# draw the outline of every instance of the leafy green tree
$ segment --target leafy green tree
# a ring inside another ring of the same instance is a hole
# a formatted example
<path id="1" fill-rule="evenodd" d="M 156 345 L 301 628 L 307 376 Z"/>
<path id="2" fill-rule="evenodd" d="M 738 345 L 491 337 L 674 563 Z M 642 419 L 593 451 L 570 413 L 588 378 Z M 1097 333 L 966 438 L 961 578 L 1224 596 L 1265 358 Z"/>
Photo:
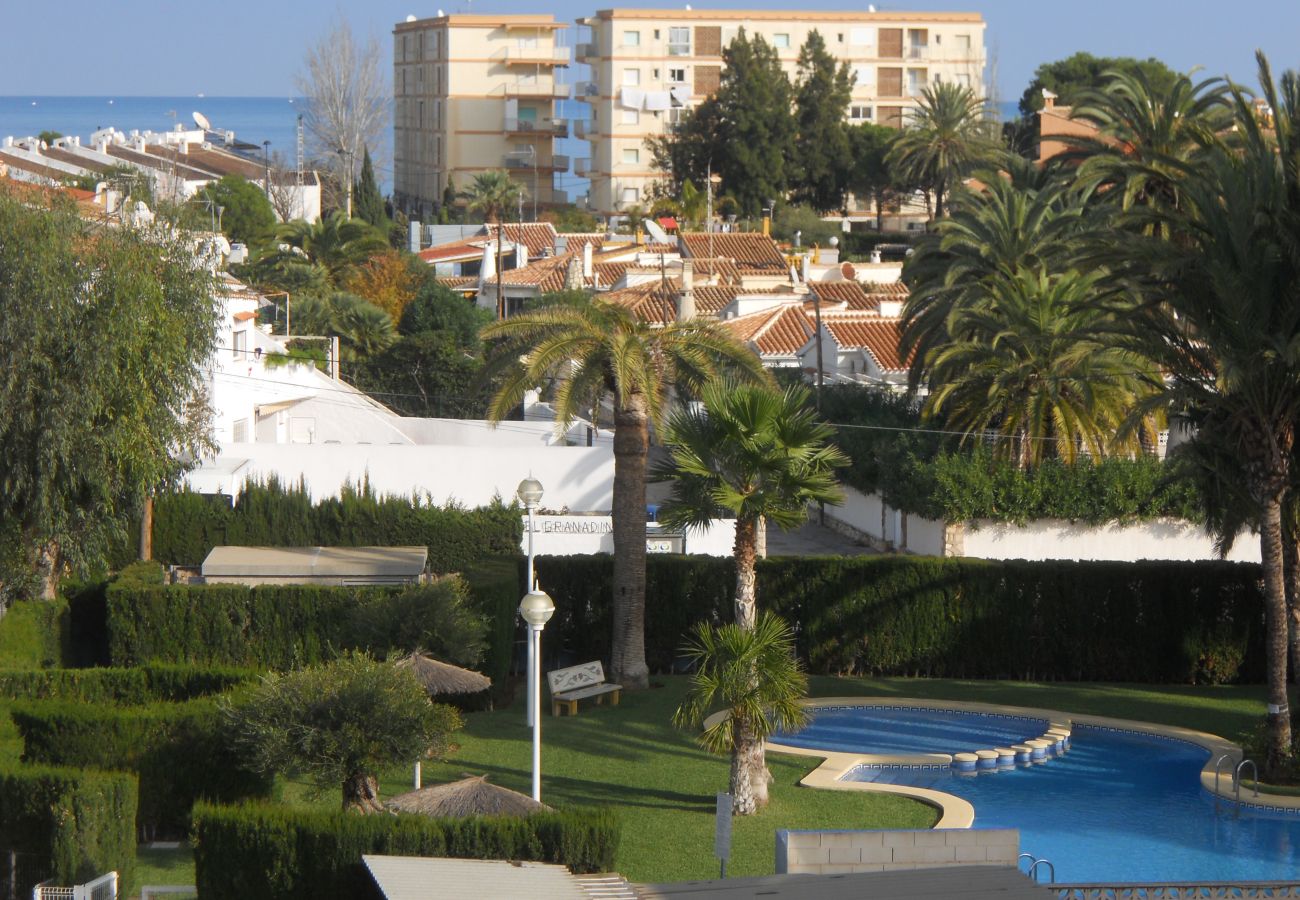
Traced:
<path id="1" fill-rule="evenodd" d="M 294 333 L 339 337 L 344 358 L 355 360 L 370 357 L 391 347 L 397 339 L 397 334 L 390 316 L 381 309 L 353 294 L 345 292 L 333 292 L 322 297 L 306 297 L 295 303 L 292 310 Z"/>
<path id="2" fill-rule="evenodd" d="M 807 680 L 795 656 L 793 632 L 785 622 L 770 613 L 763 613 L 751 629 L 736 624 L 716 626 L 700 622 L 685 654 L 697 664 L 686 699 L 674 714 L 674 723 L 681 728 L 698 727 L 715 708 L 726 714 L 702 732 L 698 742 L 710 752 L 731 754 L 730 785 L 734 815 L 752 815 L 767 804 L 769 775 L 765 765 L 765 740 L 777 731 L 794 731 L 806 724 L 807 714 L 800 701 L 807 694 Z"/>
<path id="3" fill-rule="evenodd" d="M 225 712 L 232 737 L 253 770 L 291 775 L 304 774 L 322 791 L 341 788 L 344 809 L 365 813 L 385 812 L 379 797 L 377 774 L 382 769 L 445 752 L 449 736 L 462 725 L 458 712 L 449 706 L 431 704 L 423 687 L 411 673 L 360 654 L 348 654 L 335 661 L 287 673 L 266 675 L 261 685 L 242 702 L 226 701 Z"/>
<path id="4" fill-rule="evenodd" d="M 907 192 L 894 167 L 886 162 L 894 139 L 898 133 L 896 129 L 870 123 L 862 123 L 848 128 L 851 163 L 844 186 L 860 200 L 868 200 L 874 205 L 876 216 L 876 231 L 883 230 L 883 208 Z"/>
<path id="5" fill-rule="evenodd" d="M 812 30 L 800 50 L 794 99 L 795 136 L 794 141 L 795 155 L 790 180 L 796 201 L 809 203 L 818 211 L 841 209 L 853 161 L 848 130 L 845 118 L 851 97 L 853 79 L 847 62 L 836 65 L 835 59 L 827 50 L 819 31 Z"/>
<path id="6" fill-rule="evenodd" d="M 1072 463 L 1081 449 L 1096 458 L 1115 450 L 1128 455 L 1141 450 L 1140 439 L 1154 445 L 1156 421 L 1150 415 L 1139 420 L 1143 428 L 1119 433 L 1135 407 L 1158 392 L 1160 370 L 1121 340 L 1124 319 L 1109 310 L 1097 278 L 1070 271 L 1057 275 L 1028 271 L 1009 277 L 996 277 L 985 284 L 986 302 L 954 311 L 951 331 L 960 336 L 934 351 L 929 374 L 930 393 L 924 406 L 925 414 L 978 440 L 989 430 L 1003 437 L 994 448 L 995 456 L 1014 459 L 1025 469 L 1052 455 Z"/>
<path id="7" fill-rule="evenodd" d="M 503 170 L 493 170 L 475 175 L 470 185 L 461 195 L 467 201 L 469 210 L 482 214 L 487 222 L 500 226 L 505 224 L 505 215 L 517 202 L 521 195 L 522 187 Z M 497 319 L 505 318 L 505 299 L 501 288 L 503 267 L 504 239 L 496 239 L 496 281 Z"/>
<path id="8" fill-rule="evenodd" d="M 52 130 L 42 130 L 37 136 L 39 141 L 47 145 L 53 145 L 53 142 L 63 137 L 62 133 Z"/>
<path id="9" fill-rule="evenodd" d="M 353 191 L 353 208 L 354 216 L 363 219 L 377 229 L 387 232 L 390 224 L 386 212 L 385 201 L 379 189 L 369 151 L 367 146 L 364 150 L 361 169 Z"/>
<path id="10" fill-rule="evenodd" d="M 353 367 L 352 375 L 356 386 L 373 395 L 387 406 L 402 415 L 447 418 L 480 418 L 492 395 L 493 384 L 483 378 L 483 359 L 467 352 L 450 330 L 422 331 L 402 337 L 386 350 L 362 361 Z"/>
<path id="11" fill-rule="evenodd" d="M 584 303 L 566 297 L 545 307 L 488 325 L 481 335 L 490 343 L 489 372 L 501 372 L 502 382 L 488 410 L 489 419 L 501 421 L 521 402 L 526 391 L 554 382 L 557 419 L 566 424 L 583 415 L 593 419 L 602 399 L 612 399 L 614 432 L 613 538 L 614 544 L 612 677 L 632 690 L 649 685 L 644 646 L 645 590 L 645 491 L 650 423 L 661 427 L 668 411 L 670 392 L 693 397 L 711 380 L 726 371 L 759 383 L 769 379 L 759 360 L 716 322 L 699 319 L 659 326 L 643 322 L 623 306 L 596 298 Z"/>
<path id="12" fill-rule="evenodd" d="M 994 135 L 991 121 L 985 116 L 985 101 L 974 94 L 970 88 L 946 81 L 924 89 L 917 108 L 912 110 L 905 128 L 896 138 L 886 160 L 904 180 L 927 188 L 935 197 L 934 218 L 943 218 L 947 194 L 972 172 L 982 166 L 997 162 L 1005 155 Z"/>
<path id="13" fill-rule="evenodd" d="M 557 231 L 561 233 L 573 233 L 594 232 L 599 230 L 599 224 L 595 216 L 588 211 L 573 204 L 565 204 L 548 209 L 540 214 L 540 219 L 553 223 Z"/>
<path id="14" fill-rule="evenodd" d="M 673 527 L 705 527 L 723 511 L 736 518 L 734 549 L 736 566 L 735 619 L 740 628 L 753 629 L 756 619 L 755 567 L 760 524 L 767 520 L 785 530 L 805 522 L 809 503 L 836 502 L 842 497 L 833 470 L 848 464 L 848 459 L 831 441 L 834 429 L 818 420 L 808 404 L 808 390 L 795 386 L 780 393 L 768 386 L 736 384 L 719 379 L 702 391 L 703 411 L 682 406 L 671 413 L 663 437 L 671 459 L 656 469 L 655 478 L 672 482 L 672 494 L 661 510 L 661 520 Z"/>
<path id="15" fill-rule="evenodd" d="M 1019 114 L 1032 123 L 1035 113 L 1044 107 L 1042 91 L 1046 89 L 1058 95 L 1058 105 L 1072 106 L 1081 92 L 1102 88 L 1109 79 L 1108 73 L 1120 72 L 1132 75 L 1140 74 L 1156 96 L 1164 94 L 1171 88 L 1178 74 L 1157 58 L 1141 60 L 1129 57 L 1097 57 L 1085 52 L 1078 52 L 1064 59 L 1041 64 L 1035 71 L 1034 76 L 1019 100 Z"/>
<path id="16" fill-rule="evenodd" d="M 198 455 L 209 447 L 203 368 L 214 349 L 216 326 L 212 275 L 196 266 L 183 238 L 163 229 L 97 228 L 82 220 L 70 203 L 39 207 L 0 192 L 0 372 L 0 571 L 0 603 L 38 591 L 51 598 L 65 569 L 80 571 L 99 564 L 148 495 L 175 483 L 182 472 L 181 454 Z"/>
<path id="17" fill-rule="evenodd" d="M 222 177 L 219 181 L 205 186 L 198 194 L 198 199 L 220 209 L 219 223 L 222 232 L 232 240 L 252 246 L 264 242 L 275 228 L 276 217 L 271 203 L 261 188 L 239 175 L 231 174 Z"/>
<path id="18" fill-rule="evenodd" d="M 430 274 L 417 291 L 415 298 L 406 306 L 398 324 L 398 330 L 404 337 L 429 332 L 448 332 L 458 347 L 477 353 L 480 347 L 479 331 L 492 319 L 490 312 L 479 308 L 462 295 L 451 290 Z"/>
<path id="19" fill-rule="evenodd" d="M 791 112 L 792 96 L 791 85 L 775 50 L 759 34 L 748 40 L 743 28 L 723 54 L 724 64 L 716 100 L 722 115 L 712 169 L 722 177 L 722 190 L 736 198 L 744 215 L 757 215 L 769 198 L 783 196 L 793 173 L 795 123 Z"/>
<path id="20" fill-rule="evenodd" d="M 286 268 L 307 263 L 319 265 L 328 272 L 331 285 L 338 287 L 344 286 L 357 268 L 374 254 L 388 250 L 387 236 L 362 219 L 349 219 L 341 212 L 336 211 L 314 223 L 298 220 L 281 225 L 276 233 L 277 247 L 267 255 L 266 266 Z"/>
<path id="21" fill-rule="evenodd" d="M 1286 71 L 1279 91 L 1265 57 L 1259 55 L 1260 94 L 1274 112 L 1274 128 L 1262 125 L 1249 97 L 1236 87 L 1231 91 L 1235 131 L 1207 142 L 1204 152 L 1178 165 L 1177 204 L 1132 205 L 1097 251 L 1124 283 L 1141 285 L 1147 301 L 1135 326 L 1145 348 L 1170 376 L 1153 403 L 1213 424 L 1215 435 L 1196 434 L 1194 441 L 1211 440 L 1228 448 L 1210 456 L 1224 471 L 1224 480 L 1241 485 L 1255 510 L 1253 524 L 1260 535 L 1265 601 L 1268 726 L 1266 777 L 1280 773 L 1292 749 L 1287 690 L 1287 607 L 1283 557 L 1283 513 L 1294 476 L 1296 422 L 1300 414 L 1300 249 L 1300 174 L 1293 162 L 1300 157 L 1300 78 Z"/>

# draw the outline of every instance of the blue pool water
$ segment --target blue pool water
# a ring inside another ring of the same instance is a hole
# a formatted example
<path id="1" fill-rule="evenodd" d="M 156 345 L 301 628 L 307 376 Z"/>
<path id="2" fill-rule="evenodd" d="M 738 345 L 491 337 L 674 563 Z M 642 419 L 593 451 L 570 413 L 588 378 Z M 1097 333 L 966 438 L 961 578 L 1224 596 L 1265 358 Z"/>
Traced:
<path id="1" fill-rule="evenodd" d="M 1300 816 L 1243 809 L 1235 819 L 1231 803 L 1220 801 L 1217 815 L 1213 798 L 1200 787 L 1199 774 L 1209 754 L 1203 748 L 1176 740 L 1076 725 L 1069 753 L 1045 763 L 976 775 L 962 775 L 945 768 L 922 769 L 863 767 L 846 776 L 849 780 L 882 781 L 926 787 L 957 795 L 973 803 L 978 828 L 1015 827 L 1021 831 L 1021 850 L 1054 862 L 1057 882 L 1140 881 L 1300 880 Z M 808 743 L 822 716 L 800 737 Z"/>
<path id="2" fill-rule="evenodd" d="M 772 740 L 792 746 L 852 752 L 889 753 L 957 753 L 1005 746 L 1040 737 L 1049 726 L 1048 720 L 1028 717 L 980 714 L 967 712 L 894 707 L 826 707 L 815 710 L 813 722 L 797 734 L 777 734 Z"/>

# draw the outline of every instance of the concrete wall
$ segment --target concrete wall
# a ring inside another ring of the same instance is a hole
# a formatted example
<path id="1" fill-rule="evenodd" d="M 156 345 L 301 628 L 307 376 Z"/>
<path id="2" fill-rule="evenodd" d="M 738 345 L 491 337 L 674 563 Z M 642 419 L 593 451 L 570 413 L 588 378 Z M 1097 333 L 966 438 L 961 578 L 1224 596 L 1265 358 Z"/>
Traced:
<path id="1" fill-rule="evenodd" d="M 930 868 L 946 865 L 995 865 L 1016 866 L 1019 852 L 1019 832 L 1015 829 L 945 829 L 941 830 L 859 831 L 796 831 L 778 830 L 776 837 L 776 874 L 825 874 Z"/>
<path id="2" fill-rule="evenodd" d="M 238 495 L 247 479 L 274 475 L 294 485 L 303 477 L 313 498 L 337 496 L 343 485 L 368 479 L 376 493 L 428 498 L 437 505 L 452 501 L 471 507 L 491 503 L 496 497 L 510 503 L 521 480 L 531 474 L 545 485 L 545 507 L 582 512 L 611 510 L 614 458 L 610 447 L 540 447 L 530 452 L 517 447 L 480 446 L 469 448 L 459 446 L 223 443 L 220 456 L 185 476 L 193 490 Z"/>
<path id="3" fill-rule="evenodd" d="M 1163 519 L 1138 524 L 1091 526 L 1060 520 L 1041 520 L 1021 527 L 982 520 L 964 526 L 961 542 L 964 555 L 983 558 L 1111 560 L 1132 561 L 1147 559 L 1187 560 L 1217 558 L 1212 538 L 1200 527 L 1181 520 Z M 1245 532 L 1237 538 L 1228 560 L 1260 562 L 1259 538 Z"/>
<path id="4" fill-rule="evenodd" d="M 534 515 L 534 551 L 536 555 L 563 555 L 613 553 L 612 517 L 607 515 L 567 516 Z M 693 555 L 732 556 L 735 531 L 735 520 L 731 519 L 715 520 L 708 529 L 688 529 L 685 541 L 685 553 Z M 521 552 L 528 553 L 528 518 L 524 516 L 524 531 L 521 541 Z"/>
<path id="5" fill-rule="evenodd" d="M 844 498 L 842 504 L 826 506 L 827 524 L 857 540 L 882 549 L 892 549 L 922 555 L 944 555 L 944 523 L 926 519 L 888 507 L 879 495 L 863 493 L 846 485 L 843 489 Z"/>

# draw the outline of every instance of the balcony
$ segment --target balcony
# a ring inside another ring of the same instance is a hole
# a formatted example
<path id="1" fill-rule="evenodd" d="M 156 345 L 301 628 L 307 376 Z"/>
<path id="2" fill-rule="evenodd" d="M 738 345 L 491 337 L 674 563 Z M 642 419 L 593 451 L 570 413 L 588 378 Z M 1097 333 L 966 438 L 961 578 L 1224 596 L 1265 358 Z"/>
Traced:
<path id="1" fill-rule="evenodd" d="M 497 55 L 498 59 L 508 65 L 543 66 L 568 66 L 571 61 L 568 48 L 562 47 L 509 47 Z"/>
<path id="2" fill-rule="evenodd" d="M 599 131 L 597 124 L 585 119 L 580 119 L 573 122 L 573 136 L 578 139 L 589 140 Z"/>
<path id="3" fill-rule="evenodd" d="M 562 119 L 554 119 L 532 120 L 507 117 L 505 121 L 505 130 L 508 136 L 514 136 L 533 139 L 542 138 L 567 138 L 569 134 L 567 121 Z"/>
<path id="4" fill-rule="evenodd" d="M 579 61 L 584 61 L 599 55 L 598 46 L 595 42 L 588 42 L 575 45 L 575 59 Z"/>
<path id="5" fill-rule="evenodd" d="M 931 58 L 931 48 L 924 45 L 913 45 L 906 48 L 906 54 L 905 58 L 911 60 L 925 60 Z"/>
<path id="6" fill-rule="evenodd" d="M 591 162 L 590 158 L 579 158 L 574 161 L 574 174 L 579 177 L 586 177 L 590 175 L 591 171 Z"/>
<path id="7" fill-rule="evenodd" d="M 568 99 L 571 85 L 565 84 L 550 84 L 544 83 L 526 84 L 515 83 L 504 85 L 504 95 L 508 98 Z"/>
<path id="8" fill-rule="evenodd" d="M 541 157 L 525 151 L 517 151 L 504 155 L 503 162 L 505 168 L 525 172 L 531 170 L 542 172 L 567 172 L 570 165 L 570 156 L 563 154 L 553 154 L 549 158 Z"/>
<path id="9" fill-rule="evenodd" d="M 582 100 L 588 97 L 595 97 L 599 95 L 599 87 L 597 83 L 593 81 L 575 82 L 575 99 Z"/>

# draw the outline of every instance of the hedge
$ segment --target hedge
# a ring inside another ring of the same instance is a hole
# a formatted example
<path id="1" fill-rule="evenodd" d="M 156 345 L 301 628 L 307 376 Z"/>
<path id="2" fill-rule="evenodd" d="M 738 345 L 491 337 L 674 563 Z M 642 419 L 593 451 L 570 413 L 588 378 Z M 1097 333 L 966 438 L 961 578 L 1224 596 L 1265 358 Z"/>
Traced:
<path id="1" fill-rule="evenodd" d="M 114 870 L 118 871 L 120 896 L 129 896 L 134 876 L 136 846 L 135 833 L 137 784 L 135 776 L 119 772 L 92 772 L 42 766 L 20 766 L 11 764 L 0 767 L 0 848 L 33 854 L 41 860 L 43 875 L 62 885 L 74 885 Z M 34 883 L 17 882 L 18 896 L 30 896 Z"/>
<path id="2" fill-rule="evenodd" d="M 116 668 L 18 670 L 0 670 L 0 698 L 19 700 L 58 699 L 100 704 L 139 705 L 159 701 L 183 701 L 220 693 L 257 678 L 257 672 L 250 669 L 160 664 L 150 664 L 142 667 Z"/>
<path id="3" fill-rule="evenodd" d="M 214 545 L 259 546 L 378 546 L 423 545 L 429 547 L 429 567 L 436 573 L 457 572 L 488 556 L 518 552 L 523 526 L 518 508 L 498 503 L 470 510 L 451 504 L 441 507 L 403 497 L 377 497 L 366 483 L 358 488 L 344 487 L 340 497 L 324 499 L 313 504 L 304 486 L 285 486 L 273 479 L 264 485 L 249 482 L 233 506 L 225 495 L 204 495 L 186 491 L 159 496 L 154 501 L 153 549 L 155 558 L 168 565 L 199 566 Z"/>
<path id="4" fill-rule="evenodd" d="M 373 882 L 362 862 L 362 854 L 372 854 L 539 861 L 566 865 L 579 874 L 612 870 L 619 837 L 619 824 L 611 811 L 600 809 L 540 812 L 524 818 L 499 816 L 443 819 L 413 815 L 379 816 L 254 804 L 224 807 L 204 804 L 195 807 L 192 836 L 198 895 L 213 900 L 339 900 L 376 896 Z"/>
<path id="5" fill-rule="evenodd" d="M 251 587 L 241 585 L 163 586 L 111 584 L 108 589 L 106 630 L 110 657 L 114 665 L 133 666 L 155 661 L 284 670 L 332 659 L 341 649 L 363 649 L 381 657 L 394 650 L 411 650 L 418 644 L 437 657 L 462 665 L 476 665 L 482 649 L 486 624 L 470 605 L 463 581 L 450 576 L 430 584 L 403 588 L 270 585 Z"/>
<path id="6" fill-rule="evenodd" d="M 779 558 L 759 562 L 757 583 L 759 607 L 775 611 L 796 624 L 798 651 L 812 673 L 950 677 L 1188 683 L 1253 682 L 1263 680 L 1264 630 L 1260 567 L 1219 561 L 1165 562 L 986 561 L 929 557 Z M 651 557 L 648 561 L 646 659 L 653 671 L 669 671 L 688 627 L 696 621 L 730 621 L 734 566 L 729 559 L 700 557 Z M 547 632 L 556 636 L 545 645 L 552 660 L 608 659 L 611 628 L 609 611 L 612 556 L 538 558 L 540 585 L 553 596 L 557 610 Z"/>
<path id="7" fill-rule="evenodd" d="M 486 648 L 482 664 L 482 671 L 493 679 L 494 685 L 503 685 L 510 672 L 516 636 L 517 620 L 516 612 L 524 591 L 525 576 L 520 557 L 499 557 L 482 561 L 462 573 L 469 587 L 470 594 L 477 609 L 487 622 Z"/>
<path id="8" fill-rule="evenodd" d="M 17 702 L 9 710 L 25 742 L 24 761 L 42 764 L 135 772 L 139 778 L 138 825 L 174 836 L 184 835 L 195 799 L 203 797 L 227 802 L 270 795 L 273 781 L 267 776 L 246 770 L 225 739 L 222 716 L 214 699 L 202 699 L 179 703 L 163 703 L 134 707 L 120 707 L 56 700 Z"/>

